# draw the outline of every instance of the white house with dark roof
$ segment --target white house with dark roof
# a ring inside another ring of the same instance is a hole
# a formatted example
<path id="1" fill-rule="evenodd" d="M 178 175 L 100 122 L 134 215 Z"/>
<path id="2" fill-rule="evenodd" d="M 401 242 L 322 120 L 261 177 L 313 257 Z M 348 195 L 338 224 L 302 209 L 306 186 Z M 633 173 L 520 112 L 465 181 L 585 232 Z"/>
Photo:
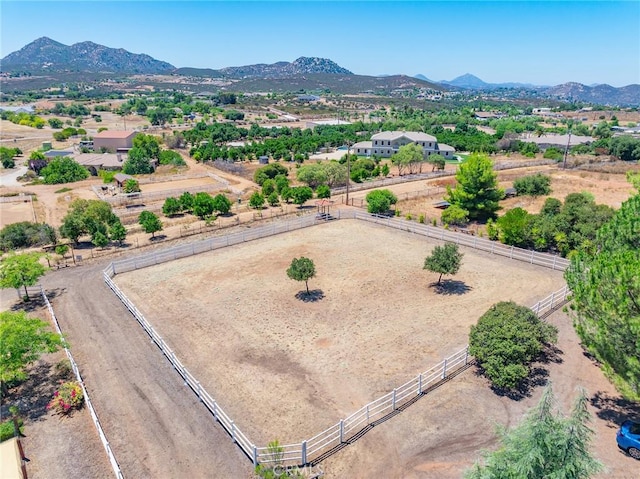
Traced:
<path id="1" fill-rule="evenodd" d="M 385 158 L 390 157 L 397 153 L 400 147 L 412 143 L 422 146 L 425 157 L 434 154 L 439 154 L 446 159 L 452 159 L 456 150 L 451 146 L 439 143 L 434 136 L 420 132 L 386 131 L 373 135 L 370 141 L 358 142 L 352 146 L 351 151 L 357 155 L 366 156 L 376 155 Z"/>

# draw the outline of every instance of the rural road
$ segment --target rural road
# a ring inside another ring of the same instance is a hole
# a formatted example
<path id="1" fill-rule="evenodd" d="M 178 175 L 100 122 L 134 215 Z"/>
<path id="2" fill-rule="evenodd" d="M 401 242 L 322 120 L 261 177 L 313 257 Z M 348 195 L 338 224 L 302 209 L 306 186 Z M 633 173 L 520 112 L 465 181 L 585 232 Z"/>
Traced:
<path id="1" fill-rule="evenodd" d="M 11 187 L 22 186 L 22 184 L 17 181 L 18 177 L 23 175 L 27 172 L 28 168 L 25 166 L 20 166 L 7 172 L 3 172 L 0 176 L 0 187 Z"/>
<path id="2" fill-rule="evenodd" d="M 49 273 L 42 282 L 50 298 L 63 332 L 70 345 L 103 428 L 125 478 L 187 477 L 192 478 L 235 478 L 250 477 L 252 465 L 188 387 L 133 317 L 102 280 L 102 271 L 107 263 L 101 262 Z"/>

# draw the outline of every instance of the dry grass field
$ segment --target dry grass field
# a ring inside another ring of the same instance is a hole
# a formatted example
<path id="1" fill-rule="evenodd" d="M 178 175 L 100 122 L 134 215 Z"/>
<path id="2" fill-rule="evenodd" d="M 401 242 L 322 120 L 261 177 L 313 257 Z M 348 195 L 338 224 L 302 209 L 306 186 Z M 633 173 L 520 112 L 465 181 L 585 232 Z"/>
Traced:
<path id="1" fill-rule="evenodd" d="M 461 270 L 440 293 L 432 285 L 438 276 L 421 269 L 425 258 L 436 243 L 419 236 L 349 220 L 340 221 L 252 242 L 116 276 L 116 282 L 158 330 L 179 357 L 254 443 L 265 444 L 275 438 L 288 442 L 307 439 L 466 345 L 469 326 L 496 301 L 511 300 L 529 306 L 561 286 L 563 274 L 467 249 Z M 308 256 L 316 262 L 317 276 L 309 282 L 315 300 L 307 301 L 299 293 L 305 285 L 289 280 L 285 272 L 293 257 Z"/>

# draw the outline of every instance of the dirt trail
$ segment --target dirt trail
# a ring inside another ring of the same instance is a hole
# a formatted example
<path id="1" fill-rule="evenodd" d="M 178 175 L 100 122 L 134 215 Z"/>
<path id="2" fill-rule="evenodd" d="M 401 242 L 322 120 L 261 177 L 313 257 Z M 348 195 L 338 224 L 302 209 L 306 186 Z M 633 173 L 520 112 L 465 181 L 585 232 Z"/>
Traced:
<path id="1" fill-rule="evenodd" d="M 54 292 L 53 305 L 91 395 L 99 417 L 125 477 L 138 478 L 181 477 L 206 478 L 211 476 L 234 478 L 248 477 L 251 469 L 249 460 L 243 455 L 183 381 L 129 313 L 102 281 L 101 271 L 105 264 L 95 263 L 94 265 L 51 273 L 42 281 L 48 291 Z"/>

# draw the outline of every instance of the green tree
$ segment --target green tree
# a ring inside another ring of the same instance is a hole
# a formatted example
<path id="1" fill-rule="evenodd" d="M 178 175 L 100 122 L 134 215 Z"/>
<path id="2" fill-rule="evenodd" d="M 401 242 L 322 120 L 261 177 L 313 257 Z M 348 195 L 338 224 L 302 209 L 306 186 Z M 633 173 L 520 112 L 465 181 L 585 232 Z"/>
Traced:
<path id="1" fill-rule="evenodd" d="M 49 121 L 48 122 L 51 127 L 52 128 L 57 129 L 61 129 L 63 126 L 63 121 L 57 118 L 51 118 L 47 120 Z"/>
<path id="2" fill-rule="evenodd" d="M 274 191 L 268 196 L 267 201 L 268 202 L 270 206 L 274 207 L 279 205 L 280 203 L 278 194 Z"/>
<path id="3" fill-rule="evenodd" d="M 190 212 L 192 210 L 194 203 L 194 197 L 191 193 L 187 192 L 184 192 L 180 197 L 179 199 L 182 210 L 186 212 Z"/>
<path id="4" fill-rule="evenodd" d="M 465 479 L 550 479 L 587 479 L 602 470 L 602 466 L 589 451 L 593 436 L 593 432 L 588 425 L 591 419 L 588 409 L 588 398 L 584 390 L 580 391 L 569 417 L 564 417 L 560 411 L 556 411 L 556 402 L 550 385 L 545 390 L 539 402 L 525 417 L 520 424 L 510 430 L 498 429 L 501 445 L 496 451 L 484 453 L 484 464 L 477 464 L 464 475 Z"/>
<path id="5" fill-rule="evenodd" d="M 479 154 L 472 154 L 464 164 L 460 165 L 456 173 L 457 184 L 455 188 L 448 187 L 447 200 L 453 205 L 457 205 L 468 211 L 470 219 L 484 220 L 495 217 L 496 211 L 500 208 L 498 203 L 504 196 L 504 191 L 497 186 L 497 176 L 493 169 L 492 163 L 487 155 Z"/>
<path id="6" fill-rule="evenodd" d="M 611 219 L 598 230 L 594 243 L 589 247 L 580 249 L 571 259 L 571 264 L 564 274 L 573 295 L 572 308 L 576 315 L 574 324 L 583 344 L 601 363 L 606 374 L 611 377 L 618 388 L 624 395 L 636 400 L 640 398 L 640 312 L 640 195 L 636 195 L 624 203 Z"/>
<path id="7" fill-rule="evenodd" d="M 273 179 L 280 175 L 285 177 L 289 174 L 287 168 L 282 165 L 278 163 L 273 163 L 257 169 L 254 174 L 254 180 L 257 184 L 261 186 L 268 179 Z"/>
<path id="8" fill-rule="evenodd" d="M 538 173 L 534 175 L 530 175 L 519 178 L 514 181 L 513 185 L 518 195 L 525 195 L 537 197 L 538 196 L 547 195 L 551 193 L 550 185 L 551 181 L 550 177 L 541 173 Z"/>
<path id="9" fill-rule="evenodd" d="M 398 169 L 400 177 L 407 171 L 411 174 L 416 173 L 421 170 L 421 166 L 425 161 L 424 151 L 422 147 L 415 143 L 411 143 L 406 145 L 400 146 L 397 153 L 391 157 L 391 161 Z"/>
<path id="10" fill-rule="evenodd" d="M 322 184 L 324 185 L 319 185 L 316 190 L 316 194 L 318 198 L 323 199 L 330 198 L 331 196 L 331 191 L 329 186 Z"/>
<path id="11" fill-rule="evenodd" d="M 31 153 L 29 157 L 30 160 L 46 160 L 46 158 L 43 152 L 39 151 L 36 150 Z"/>
<path id="12" fill-rule="evenodd" d="M 141 191 L 138 180 L 133 179 L 127 179 L 125 182 L 123 189 L 124 193 L 132 193 L 139 192 Z"/>
<path id="13" fill-rule="evenodd" d="M 313 197 L 313 190 L 309 187 L 294 187 L 289 189 L 290 193 L 294 203 L 301 206 L 307 201 Z"/>
<path id="14" fill-rule="evenodd" d="M 119 242 L 118 243 L 121 247 L 125 239 L 127 234 L 125 226 L 120 222 L 122 221 L 118 221 L 114 223 L 109 227 L 109 236 L 111 240 Z"/>
<path id="15" fill-rule="evenodd" d="M 50 161 L 47 166 L 42 169 L 40 173 L 44 178 L 44 182 L 47 184 L 55 184 L 75 182 L 88 178 L 90 175 L 89 171 L 78 163 L 73 159 L 69 157 L 57 157 Z"/>
<path id="16" fill-rule="evenodd" d="M 540 320 L 530 309 L 520 306 L 513 302 L 501 302 L 494 305 L 479 319 L 477 324 L 472 326 L 469 338 L 469 353 L 476 358 L 481 369 L 495 387 L 503 389 L 515 389 L 529 374 L 529 364 L 539 356 L 546 345 L 557 341 L 557 329 L 553 326 Z"/>
<path id="17" fill-rule="evenodd" d="M 304 165 L 297 169 L 296 176 L 299 181 L 314 189 L 321 184 L 326 184 L 328 180 L 328 175 L 321 163 Z"/>
<path id="18" fill-rule="evenodd" d="M 0 314 L 0 380 L 2 384 L 3 393 L 6 392 L 6 384 L 18 380 L 23 380 L 27 378 L 26 368 L 29 364 L 35 361 L 44 353 L 51 353 L 56 351 L 64 344 L 61 336 L 49 330 L 48 323 L 37 318 L 31 318 L 23 311 L 15 312 L 5 311 Z"/>
<path id="19" fill-rule="evenodd" d="M 214 206 L 214 210 L 223 215 L 227 214 L 231 211 L 232 204 L 231 200 L 224 194 L 220 193 L 213 198 Z"/>
<path id="20" fill-rule="evenodd" d="M 445 245 L 437 246 L 433 249 L 432 254 L 425 259 L 423 269 L 425 269 L 435 273 L 439 273 L 438 284 L 440 284 L 443 274 L 452 275 L 456 274 L 460 269 L 463 253 L 459 252 L 458 245 L 454 243 L 446 243 Z"/>
<path id="21" fill-rule="evenodd" d="M 266 197 L 267 197 L 276 191 L 276 185 L 275 180 L 271 179 L 267 179 L 262 185 L 262 194 Z"/>
<path id="22" fill-rule="evenodd" d="M 119 219 L 113 212 L 110 204 L 104 201 L 77 199 L 71 203 L 70 209 L 63 219 L 60 231 L 62 237 L 68 238 L 77 243 L 80 236 L 87 234 L 94 235 L 98 230 L 105 234 L 109 227 L 120 221 Z"/>
<path id="23" fill-rule="evenodd" d="M 210 216 L 214 213 L 216 204 L 212 196 L 205 192 L 199 192 L 194 196 L 193 203 L 193 214 L 202 219 Z"/>
<path id="24" fill-rule="evenodd" d="M 165 216 L 173 216 L 179 214 L 182 210 L 182 206 L 180 201 L 177 198 L 171 197 L 166 198 L 162 208 L 162 211 Z"/>
<path id="25" fill-rule="evenodd" d="M 522 208 L 518 207 L 510 210 L 496 221 L 500 231 L 499 237 L 501 242 L 510 245 L 521 247 L 526 247 L 530 244 L 529 229 L 529 225 L 531 221 L 531 215 Z"/>
<path id="26" fill-rule="evenodd" d="M 96 246 L 102 249 L 103 248 L 109 244 L 109 239 L 106 234 L 100 231 L 96 231 L 92 238 L 92 243 Z"/>
<path id="27" fill-rule="evenodd" d="M 457 205 L 451 205 L 444 210 L 441 216 L 441 221 L 446 225 L 452 225 L 463 226 L 467 224 L 469 220 L 468 217 L 468 212 Z"/>
<path id="28" fill-rule="evenodd" d="M 58 244 L 60 245 L 56 245 L 54 250 L 56 254 L 60 255 L 64 259 L 66 254 L 69 250 L 69 246 L 66 244 Z"/>
<path id="29" fill-rule="evenodd" d="M 368 193 L 365 198 L 368 212 L 374 214 L 387 214 L 391 206 L 397 203 L 397 198 L 390 190 L 384 189 L 382 190 L 375 190 Z"/>
<path id="30" fill-rule="evenodd" d="M 308 280 L 315 277 L 316 272 L 314 263 L 311 259 L 304 257 L 294 258 L 291 263 L 289 268 L 287 270 L 287 276 L 291 279 L 298 281 L 304 281 L 306 286 L 307 293 L 309 295 Z"/>
<path id="31" fill-rule="evenodd" d="M 265 197 L 262 193 L 255 191 L 251 196 L 249 200 L 249 205 L 251 208 L 258 209 L 262 209 L 264 205 L 265 201 Z"/>
<path id="32" fill-rule="evenodd" d="M 17 289 L 24 287 L 26 300 L 30 299 L 28 293 L 27 287 L 35 285 L 40 277 L 45 274 L 46 269 L 40 262 L 40 253 L 29 253 L 19 254 L 11 253 L 0 262 L 0 289 L 13 288 Z"/>
<path id="33" fill-rule="evenodd" d="M 154 172 L 151 162 L 153 160 L 159 160 L 160 154 L 160 140 L 153 135 L 139 134 L 133 138 L 133 146 L 128 154 L 128 158 L 123 165 L 123 172 L 130 175 L 137 174 L 149 174 Z"/>
<path id="34" fill-rule="evenodd" d="M 0 248 L 4 251 L 15 250 L 21 248 L 26 248 L 36 246 L 43 246 L 49 244 L 55 244 L 57 240 L 55 229 L 46 223 L 34 223 L 27 221 L 9 224 L 0 230 Z"/>
<path id="35" fill-rule="evenodd" d="M 444 170 L 446 165 L 446 161 L 444 157 L 439 154 L 436 154 L 428 156 L 427 160 L 431 165 L 432 163 L 432 171 L 439 170 Z"/>
<path id="36" fill-rule="evenodd" d="M 151 233 L 153 239 L 155 236 L 155 232 L 162 231 L 163 227 L 162 223 L 158 216 L 154 213 L 149 211 L 142 211 L 139 216 L 139 223 L 143 228 L 146 233 Z"/>

